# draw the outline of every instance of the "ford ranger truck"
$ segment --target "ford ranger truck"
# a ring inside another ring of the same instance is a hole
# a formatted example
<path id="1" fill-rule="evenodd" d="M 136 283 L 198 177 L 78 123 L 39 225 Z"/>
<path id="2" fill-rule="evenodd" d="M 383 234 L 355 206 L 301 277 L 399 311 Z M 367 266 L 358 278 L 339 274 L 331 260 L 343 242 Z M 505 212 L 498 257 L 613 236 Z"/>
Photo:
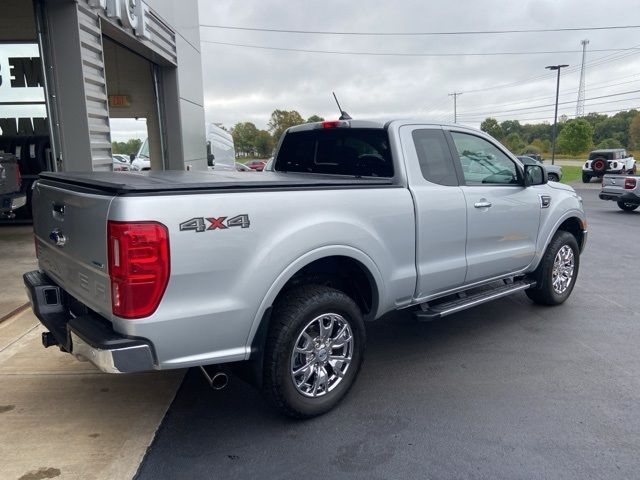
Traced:
<path id="1" fill-rule="evenodd" d="M 610 200 L 615 201 L 621 210 L 629 212 L 636 210 L 640 205 L 640 176 L 624 175 L 612 175 L 610 174 L 603 177 L 602 188 L 598 198 L 605 200 Z"/>
<path id="2" fill-rule="evenodd" d="M 34 225 L 39 269 L 23 275 L 34 312 L 48 331 L 43 336 L 44 346 L 55 345 L 105 372 L 118 373 L 230 364 L 245 366 L 270 403 L 289 416 L 304 418 L 327 412 L 345 396 L 357 377 L 365 352 L 365 323 L 398 309 L 412 309 L 418 320 L 434 320 L 491 300 L 524 291 L 536 304 L 559 305 L 569 297 L 577 281 L 581 253 L 587 238 L 587 223 L 580 198 L 570 186 L 547 182 L 543 166 L 522 164 L 504 146 L 477 129 L 415 121 L 338 120 L 302 125 L 288 129 L 280 140 L 271 171 L 256 176 L 238 172 L 177 171 L 149 172 L 42 173 L 34 189 Z"/>

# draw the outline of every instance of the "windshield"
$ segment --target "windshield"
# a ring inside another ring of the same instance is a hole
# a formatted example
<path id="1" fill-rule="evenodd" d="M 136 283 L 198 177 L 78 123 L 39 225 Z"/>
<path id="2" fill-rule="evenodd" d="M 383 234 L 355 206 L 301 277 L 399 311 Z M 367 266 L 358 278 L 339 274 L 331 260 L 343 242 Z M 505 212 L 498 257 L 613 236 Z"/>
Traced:
<path id="1" fill-rule="evenodd" d="M 331 174 L 355 176 L 393 177 L 393 166 L 386 129 L 335 128 L 333 129 L 317 129 L 288 133 L 284 138 L 282 144 L 275 160 L 274 171 L 280 171 Z"/>

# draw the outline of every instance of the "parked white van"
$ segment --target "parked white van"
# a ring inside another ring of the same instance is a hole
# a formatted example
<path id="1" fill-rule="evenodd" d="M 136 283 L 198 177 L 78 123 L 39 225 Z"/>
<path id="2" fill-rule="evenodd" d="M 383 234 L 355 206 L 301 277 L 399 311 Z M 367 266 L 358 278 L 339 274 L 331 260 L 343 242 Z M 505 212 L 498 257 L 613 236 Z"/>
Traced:
<path id="1" fill-rule="evenodd" d="M 206 125 L 206 130 L 207 162 L 209 169 L 222 170 L 236 170 L 235 163 L 235 149 L 232 135 L 228 132 L 215 124 L 211 123 Z"/>

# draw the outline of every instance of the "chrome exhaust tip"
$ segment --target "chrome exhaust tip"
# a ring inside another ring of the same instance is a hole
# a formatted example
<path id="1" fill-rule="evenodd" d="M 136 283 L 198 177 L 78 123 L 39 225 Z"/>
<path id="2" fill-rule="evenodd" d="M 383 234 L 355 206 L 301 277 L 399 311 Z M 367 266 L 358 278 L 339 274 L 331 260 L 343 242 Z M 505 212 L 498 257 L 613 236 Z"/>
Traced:
<path id="1" fill-rule="evenodd" d="M 204 366 L 200 366 L 200 369 L 212 389 L 217 390 L 221 390 L 225 388 L 228 384 L 229 379 L 227 374 L 225 372 L 218 370 L 212 375 L 209 374 Z"/>

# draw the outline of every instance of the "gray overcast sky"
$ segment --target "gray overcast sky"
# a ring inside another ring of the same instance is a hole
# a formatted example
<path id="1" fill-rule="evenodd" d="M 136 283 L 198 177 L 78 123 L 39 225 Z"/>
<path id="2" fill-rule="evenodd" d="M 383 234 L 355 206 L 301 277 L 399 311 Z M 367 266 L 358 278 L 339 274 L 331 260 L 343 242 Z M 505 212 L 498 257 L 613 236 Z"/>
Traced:
<path id="1" fill-rule="evenodd" d="M 272 111 L 277 108 L 298 110 L 305 118 L 315 113 L 333 119 L 338 114 L 330 92 L 335 89 L 344 108 L 354 117 L 417 116 L 452 121 L 453 101 L 447 94 L 454 91 L 465 92 L 522 80 L 546 74 L 545 65 L 563 63 L 579 67 L 581 53 L 483 57 L 382 57 L 274 51 L 201 43 L 206 120 L 230 126 L 241 121 L 250 121 L 264 129 Z M 640 24 L 640 11 L 637 0 L 581 1 L 522 0 L 517 2 L 492 0 L 420 1 L 413 0 L 350 2 L 332 0 L 318 1 L 252 0 L 200 0 L 200 23 L 281 29 L 384 32 L 484 30 Z M 201 40 L 206 40 L 302 49 L 385 52 L 477 52 L 581 50 L 580 39 L 589 38 L 589 49 L 625 48 L 640 45 L 640 29 L 607 31 L 432 37 L 391 37 L 306 35 L 200 28 Z M 483 118 L 493 113 L 497 119 L 553 119 L 553 107 L 543 107 L 554 102 L 555 80 L 548 75 L 543 80 L 512 87 L 465 93 L 457 99 L 460 122 L 477 126 Z M 620 59 L 587 68 L 587 98 L 640 89 L 640 54 L 639 50 Z M 640 106 L 639 93 L 608 98 L 587 101 L 585 111 L 603 111 Z M 574 115 L 579 78 L 577 70 L 562 75 L 560 101 L 573 101 L 560 108 L 560 114 Z M 588 63 L 603 57 L 610 59 L 625 53 L 587 53 Z M 538 105 L 544 106 L 533 111 L 503 112 L 499 111 Z M 615 103 L 588 105 L 629 98 Z"/>

